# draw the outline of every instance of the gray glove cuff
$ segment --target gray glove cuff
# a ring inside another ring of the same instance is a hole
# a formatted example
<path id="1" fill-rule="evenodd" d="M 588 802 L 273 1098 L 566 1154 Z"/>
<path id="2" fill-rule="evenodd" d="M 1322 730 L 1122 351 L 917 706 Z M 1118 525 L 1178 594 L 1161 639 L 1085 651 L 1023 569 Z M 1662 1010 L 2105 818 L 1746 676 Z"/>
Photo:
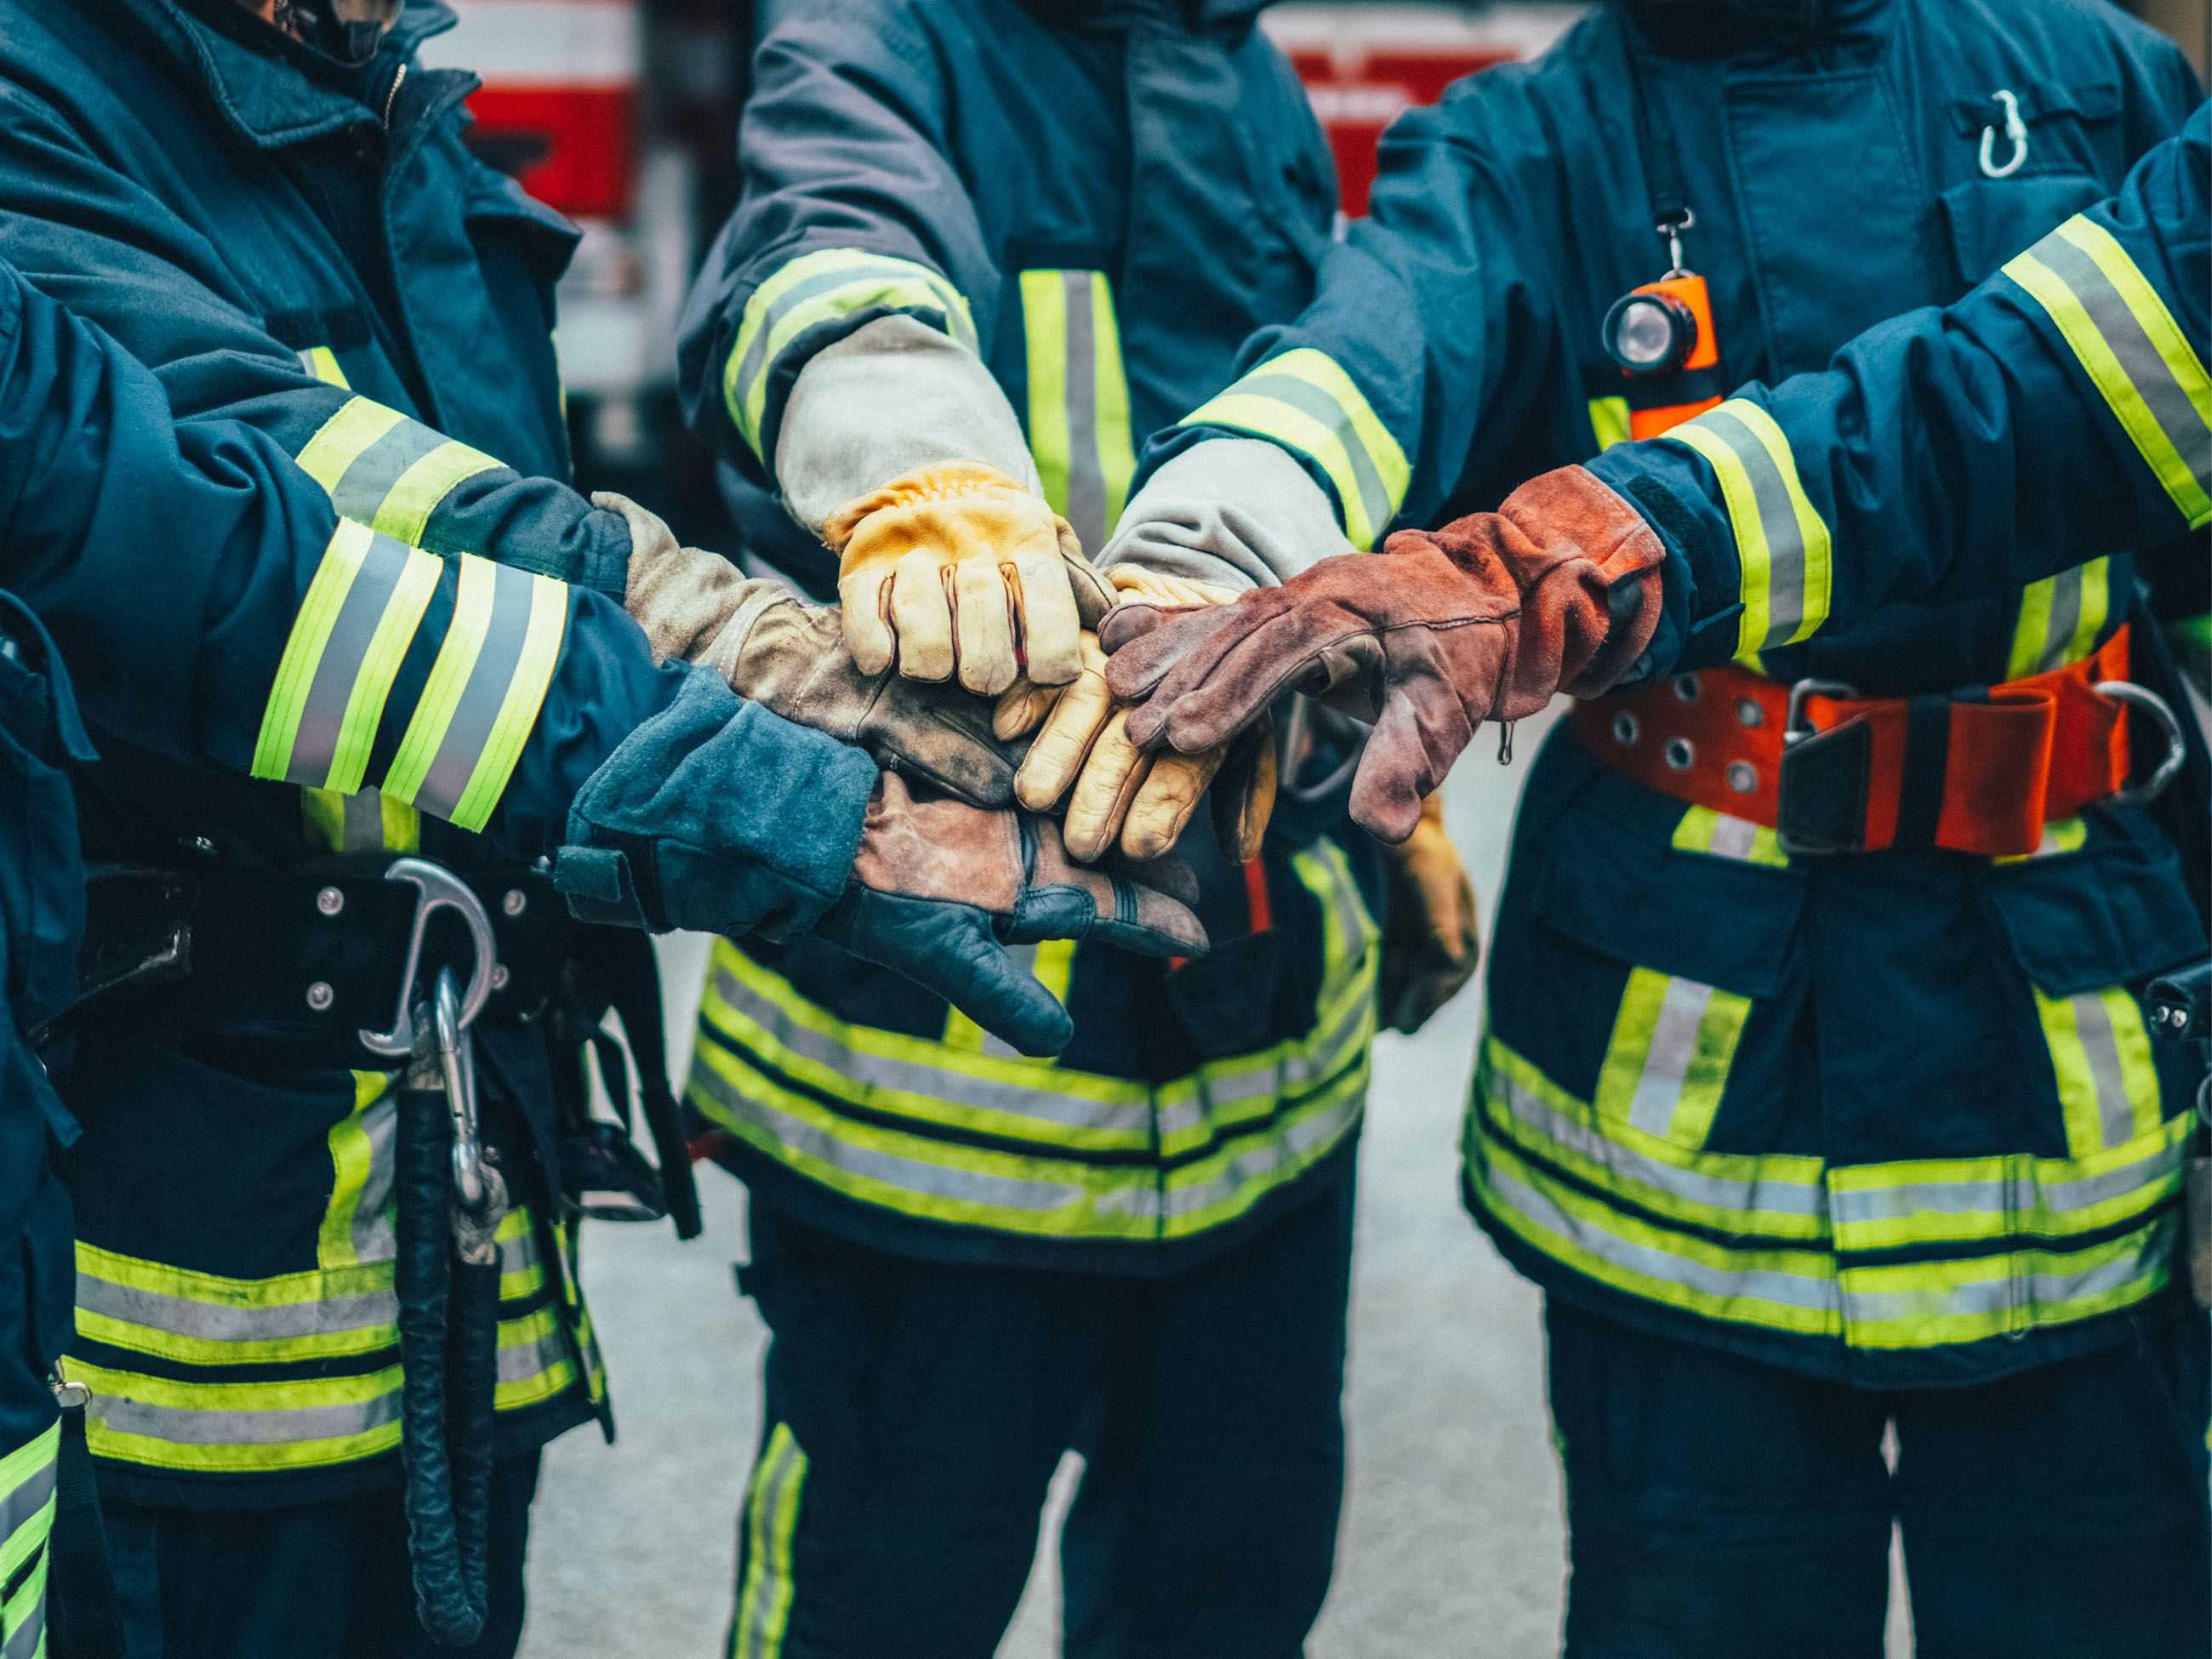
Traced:
<path id="1" fill-rule="evenodd" d="M 1155 472 L 1126 508 L 1114 535 L 1095 562 L 1103 572 L 1121 562 L 1236 590 L 1279 584 L 1327 557 L 1353 550 L 1340 529 L 1330 498 L 1297 461 L 1277 446 L 1258 440 L 1221 438 L 1205 441 L 1178 454 Z"/>
<path id="2" fill-rule="evenodd" d="M 873 321 L 812 356 L 799 375 L 785 407 L 773 465 L 786 507 L 803 526 L 818 538 L 825 520 L 855 499 L 921 465 L 964 460 L 988 463 L 1041 495 L 1042 487 L 1015 411 L 979 356 L 969 348 L 911 317 L 895 315 Z"/>

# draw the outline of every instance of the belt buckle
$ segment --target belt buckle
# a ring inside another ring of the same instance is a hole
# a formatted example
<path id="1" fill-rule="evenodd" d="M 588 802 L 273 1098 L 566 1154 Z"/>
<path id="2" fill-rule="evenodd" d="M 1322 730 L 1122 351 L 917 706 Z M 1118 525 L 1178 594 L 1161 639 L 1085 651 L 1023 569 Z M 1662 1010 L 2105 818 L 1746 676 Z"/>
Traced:
<path id="1" fill-rule="evenodd" d="M 1777 842 L 1784 853 L 1791 856 L 1831 856 L 1854 850 L 1846 846 L 1803 842 L 1791 836 L 1786 827 L 1790 817 L 1785 805 L 1790 776 L 1786 763 L 1787 751 L 1819 733 L 1803 708 L 1808 697 L 1816 695 L 1838 700 L 1857 699 L 1858 689 L 1847 683 L 1808 677 L 1792 683 L 1789 691 L 1782 742 L 1786 763 L 1777 767 Z"/>
<path id="2" fill-rule="evenodd" d="M 2168 751 L 2148 777 L 2141 783 L 2125 786 L 2106 799 L 2113 805 L 2143 805 L 2155 800 L 2170 786 L 2185 763 L 2187 750 L 2183 731 L 2174 711 L 2164 698 L 2148 688 L 2128 680 L 2103 680 L 2091 685 L 2092 692 L 2135 708 L 2150 716 L 2162 729 Z"/>

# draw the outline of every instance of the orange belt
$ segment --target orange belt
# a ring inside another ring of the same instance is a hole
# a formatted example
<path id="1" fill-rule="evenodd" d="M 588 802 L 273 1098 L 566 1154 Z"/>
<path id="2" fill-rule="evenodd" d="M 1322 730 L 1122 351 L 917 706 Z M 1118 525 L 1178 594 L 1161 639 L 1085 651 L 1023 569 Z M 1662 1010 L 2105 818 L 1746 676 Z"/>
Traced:
<path id="1" fill-rule="evenodd" d="M 1777 830 L 1785 849 L 1805 854 L 1931 847 L 1990 856 L 2028 854 L 2039 846 L 2045 824 L 2115 796 L 2144 798 L 2163 786 L 2179 757 L 2180 738 L 2170 710 L 2151 693 L 2127 683 L 2130 631 L 2124 625 L 2089 659 L 2057 670 L 1988 688 L 1893 698 L 1860 698 L 1850 686 L 1809 679 L 1790 687 L 1732 665 L 1679 674 L 1646 689 L 1577 704 L 1572 717 L 1582 742 L 1610 767 L 1660 793 Z M 2130 703 L 2157 716 L 2168 732 L 2169 757 L 2149 782 L 2130 792 Z"/>

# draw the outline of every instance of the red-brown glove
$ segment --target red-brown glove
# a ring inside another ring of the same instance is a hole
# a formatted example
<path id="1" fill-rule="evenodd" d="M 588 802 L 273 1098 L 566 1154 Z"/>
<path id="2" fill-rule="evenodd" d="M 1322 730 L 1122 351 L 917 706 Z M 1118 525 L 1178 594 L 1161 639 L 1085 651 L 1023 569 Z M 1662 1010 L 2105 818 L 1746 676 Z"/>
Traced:
<path id="1" fill-rule="evenodd" d="M 1419 820 L 1420 805 L 1487 718 L 1508 721 L 1538 712 L 1558 690 L 1595 696 L 1626 673 L 1653 635 L 1661 611 L 1662 543 L 1636 509 L 1583 468 L 1571 465 L 1524 483 L 1493 514 L 1470 515 L 1433 532 L 1399 532 L 1381 555 L 1328 558 L 1281 586 L 1249 591 L 1230 606 L 1183 611 L 1125 602 L 1100 627 L 1113 695 L 1133 704 L 1127 729 L 1136 743 L 1190 753 L 1215 747 L 1260 717 L 1284 690 L 1322 695 L 1376 721 L 1356 776 L 1350 809 L 1356 822 L 1387 842 L 1403 842 Z"/>

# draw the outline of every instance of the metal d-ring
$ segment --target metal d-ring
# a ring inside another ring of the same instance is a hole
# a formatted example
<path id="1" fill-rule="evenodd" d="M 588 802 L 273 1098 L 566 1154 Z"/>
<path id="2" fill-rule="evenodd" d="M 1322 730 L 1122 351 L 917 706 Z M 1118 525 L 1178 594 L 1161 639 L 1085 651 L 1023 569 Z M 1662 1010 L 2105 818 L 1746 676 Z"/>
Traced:
<path id="1" fill-rule="evenodd" d="M 412 856 L 397 859 L 386 868 L 384 879 L 415 885 L 418 894 L 408 946 L 399 981 L 395 1020 L 389 1030 L 359 1030 L 358 1041 L 373 1054 L 402 1059 L 414 1053 L 415 1036 L 411 1010 L 428 919 L 439 909 L 449 909 L 459 915 L 470 933 L 474 957 L 466 991 L 459 1000 L 456 1030 L 465 1030 L 477 1018 L 491 993 L 496 945 L 487 911 L 477 894 L 444 866 Z"/>
<path id="2" fill-rule="evenodd" d="M 2167 745 L 2166 754 L 2148 778 L 2141 783 L 2123 787 L 2106 799 L 2124 805 L 2143 805 L 2157 799 L 2171 784 L 2185 765 L 2187 751 L 2183 730 L 2174 712 L 2163 697 L 2147 688 L 2132 682 L 2110 680 L 2095 683 L 2091 688 L 2094 692 L 2137 709 L 2152 717 L 2162 729 Z"/>

